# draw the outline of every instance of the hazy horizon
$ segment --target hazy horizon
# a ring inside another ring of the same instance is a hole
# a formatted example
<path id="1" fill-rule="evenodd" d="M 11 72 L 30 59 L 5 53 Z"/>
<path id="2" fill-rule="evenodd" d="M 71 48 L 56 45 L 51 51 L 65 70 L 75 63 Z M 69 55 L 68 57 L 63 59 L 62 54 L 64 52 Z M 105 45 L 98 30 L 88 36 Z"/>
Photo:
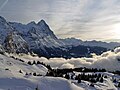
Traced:
<path id="1" fill-rule="evenodd" d="M 78 38 L 84 40 L 89 40 L 106 41 L 110 41 L 114 42 L 116 41 L 120 41 L 120 1 L 118 0 L 90 0 L 92 1 L 86 0 L 41 0 L 17 0 L 19 1 L 13 0 L 0 0 L 0 16 L 1 16 L 5 17 L 7 21 L 24 23 L 28 23 L 32 21 L 38 22 L 39 21 L 42 19 L 43 19 L 47 22 L 50 27 L 59 38 L 66 38 L 71 37 Z"/>

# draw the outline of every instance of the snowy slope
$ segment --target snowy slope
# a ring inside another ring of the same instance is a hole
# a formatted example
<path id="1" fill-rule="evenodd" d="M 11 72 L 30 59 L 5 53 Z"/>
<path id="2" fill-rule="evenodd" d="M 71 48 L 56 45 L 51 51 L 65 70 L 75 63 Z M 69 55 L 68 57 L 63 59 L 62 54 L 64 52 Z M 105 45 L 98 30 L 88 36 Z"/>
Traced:
<path id="1" fill-rule="evenodd" d="M 0 77 L 0 90 L 35 90 L 36 86 L 37 87 L 41 90 L 84 90 L 83 88 L 79 87 L 74 84 L 70 83 L 68 80 L 61 78 L 46 77 L 42 77 L 36 78 L 38 77 L 33 77 L 28 79 L 18 78 L 3 78 L 1 79 Z"/>
<path id="2" fill-rule="evenodd" d="M 27 73 L 31 73 L 35 72 L 38 73 L 42 75 L 45 75 L 47 72 L 47 68 L 42 65 L 35 66 L 37 65 L 30 66 L 27 64 L 18 60 L 12 59 L 12 58 L 1 55 L 0 56 L 0 89 L 3 90 L 10 90 L 8 89 L 13 90 L 34 90 L 34 88 L 35 88 L 37 84 L 35 83 L 34 82 L 34 78 L 33 80 L 28 78 L 31 76 L 26 76 L 25 73 L 26 75 L 26 71 Z M 19 73 L 20 69 L 22 72 L 23 73 Z"/>
<path id="3" fill-rule="evenodd" d="M 26 72 L 30 73 L 33 73 L 34 72 L 38 73 L 42 75 L 45 75 L 47 71 L 47 68 L 42 65 L 33 65 L 31 66 L 26 63 L 19 60 L 20 59 L 14 59 L 9 57 L 3 56 L 5 55 L 0 55 L 0 70 L 1 72 L 10 73 L 5 75 L 8 75 L 9 78 L 9 76 L 14 77 L 15 76 L 16 77 L 20 75 L 21 75 L 19 72 L 20 69 L 23 73 L 23 76 Z M 2 76 L 1 74 L 0 77 L 4 77 L 4 75 Z M 7 69 L 9 70 L 6 70 Z M 18 75 L 17 74 L 18 72 Z"/>
<path id="4" fill-rule="evenodd" d="M 63 78 L 59 78 L 49 77 L 45 77 L 40 79 L 40 83 L 37 83 L 41 85 L 39 86 L 40 90 L 85 90 L 83 88 L 79 87 L 67 80 Z"/>
<path id="5" fill-rule="evenodd" d="M 100 68 L 104 68 L 108 70 L 108 71 L 111 70 L 112 71 L 119 70 L 120 67 L 119 62 L 120 52 L 120 48 L 116 48 L 114 51 L 110 51 L 106 52 L 101 55 L 98 56 L 94 55 L 93 58 L 82 58 L 74 59 L 74 58 L 66 60 L 62 58 L 52 58 L 48 60 L 48 59 L 42 57 L 42 58 L 35 56 L 34 57 L 30 55 L 20 54 L 19 55 L 15 54 L 9 54 L 5 53 L 5 55 L 1 55 L 0 53 L 0 89 L 3 90 L 35 90 L 36 86 L 37 87 L 41 90 L 119 90 L 120 88 L 117 87 L 120 77 L 119 75 L 108 72 L 101 72 L 102 75 L 107 75 L 107 78 L 103 78 L 103 82 L 102 83 L 100 82 L 94 83 L 94 87 L 90 86 L 91 82 L 82 80 L 81 83 L 77 83 L 77 81 L 73 79 L 67 79 L 59 77 L 51 77 L 45 76 L 48 70 L 46 67 L 40 64 L 35 64 L 31 65 L 27 64 L 29 60 L 30 61 L 33 62 L 35 59 L 36 63 L 38 61 L 43 62 L 50 65 L 54 68 L 66 68 L 85 67 Z M 35 76 L 32 74 L 36 72 L 36 74 L 39 74 L 43 76 Z M 82 72 L 74 72 L 76 76 Z M 114 79 L 118 80 L 117 81 L 117 83 L 113 82 Z M 95 73 L 91 72 L 93 73 L 87 73 L 90 74 L 95 74 Z M 98 72 L 96 72 L 96 74 L 98 74 L 100 73 Z M 14 57 L 14 58 L 12 57 L 13 55 Z"/>
<path id="6" fill-rule="evenodd" d="M 104 78 L 104 82 L 103 83 L 97 82 L 98 83 L 94 84 L 94 87 L 90 86 L 91 82 L 86 81 L 82 80 L 81 83 L 77 83 L 77 81 L 75 80 L 68 79 L 70 80 L 68 80 L 64 78 L 58 77 L 49 77 L 44 75 L 47 73 L 48 69 L 44 66 L 40 64 L 38 65 L 28 65 L 27 63 L 28 61 L 39 60 L 42 62 L 43 61 L 45 61 L 45 58 L 34 57 L 26 55 L 20 56 L 22 55 L 15 55 L 13 56 L 17 58 L 15 59 L 8 57 L 13 55 L 5 54 L 8 56 L 0 55 L 0 90 L 35 90 L 36 86 L 37 88 L 38 86 L 39 90 L 109 90 L 118 90 L 118 89 L 113 82 L 113 78 L 116 78 L 118 81 L 120 78 L 120 76 L 105 72 L 100 74 L 107 75 L 108 77 L 109 78 Z M 40 74 L 43 76 L 34 76 L 31 74 L 26 75 L 26 71 L 28 73 L 32 73 L 37 72 L 35 73 Z M 79 72 L 75 72 L 75 75 L 79 74 Z M 60 62 L 54 62 L 54 64 L 58 63 Z M 22 73 L 18 72 L 21 70 Z M 62 62 L 65 63 L 65 62 L 66 61 Z M 48 61 L 47 58 L 46 60 Z M 23 60 L 22 62 L 20 61 Z"/>
<path id="7" fill-rule="evenodd" d="M 83 90 L 83 89 L 75 85 L 70 83 L 68 80 L 61 78 L 47 77 L 43 76 L 39 76 L 25 75 L 26 71 L 27 73 L 31 73 L 35 72 L 38 73 L 42 75 L 45 75 L 47 72 L 47 68 L 45 66 L 41 65 L 32 65 L 32 66 L 27 64 L 26 62 L 22 62 L 17 59 L 16 60 L 12 58 L 2 55 L 0 55 L 0 90 L 36 90 L 34 89 L 38 86 L 40 89 L 41 90 Z M 19 71 L 20 69 L 22 72 L 21 74 Z"/>

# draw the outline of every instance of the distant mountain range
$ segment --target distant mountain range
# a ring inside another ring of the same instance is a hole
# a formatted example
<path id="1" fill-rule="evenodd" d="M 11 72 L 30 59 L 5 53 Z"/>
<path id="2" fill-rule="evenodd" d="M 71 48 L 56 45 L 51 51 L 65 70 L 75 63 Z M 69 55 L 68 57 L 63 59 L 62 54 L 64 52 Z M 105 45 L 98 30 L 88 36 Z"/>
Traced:
<path id="1" fill-rule="evenodd" d="M 17 53 L 26 53 L 31 52 L 29 53 L 35 52 L 33 53 L 40 55 L 38 56 L 43 56 L 47 58 L 58 57 L 68 58 L 75 57 L 75 58 L 82 57 L 90 57 L 91 55 L 91 53 L 101 54 L 103 52 L 109 50 L 107 49 L 112 49 L 116 47 L 120 46 L 120 43 L 115 42 L 105 43 L 107 42 L 95 41 L 83 41 L 78 39 L 72 38 L 62 39 L 58 39 L 51 29 L 49 27 L 45 21 L 43 20 L 37 23 L 33 22 L 31 22 L 27 24 L 23 24 L 15 22 L 7 22 L 4 18 L 0 16 L 0 52 Z"/>
<path id="2" fill-rule="evenodd" d="M 66 45 L 79 46 L 79 45 L 90 46 L 94 46 L 103 47 L 109 49 L 114 49 L 115 47 L 119 47 L 120 45 L 120 43 L 118 42 L 107 42 L 92 40 L 94 41 L 83 41 L 79 39 L 73 38 L 67 38 L 65 39 L 61 39 Z"/>

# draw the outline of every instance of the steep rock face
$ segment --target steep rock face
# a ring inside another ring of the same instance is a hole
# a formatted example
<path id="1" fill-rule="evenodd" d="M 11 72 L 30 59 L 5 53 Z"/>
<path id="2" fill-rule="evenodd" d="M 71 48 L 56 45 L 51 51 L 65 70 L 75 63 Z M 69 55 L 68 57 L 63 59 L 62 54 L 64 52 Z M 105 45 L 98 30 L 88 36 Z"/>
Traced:
<path id="1" fill-rule="evenodd" d="M 4 42 L 5 38 L 7 35 L 9 33 L 14 30 L 12 26 L 2 17 L 0 15 L 0 44 L 2 44 Z"/>
<path id="2" fill-rule="evenodd" d="M 38 47 L 38 46 L 53 47 L 59 47 L 60 45 L 59 40 L 57 38 L 46 23 L 44 23 L 46 22 L 42 20 L 37 24 L 36 24 L 33 26 L 31 26 L 27 34 L 28 36 L 24 38 L 28 41 L 29 41 L 30 45 L 33 43 L 36 44 L 33 46 Z"/>
<path id="3" fill-rule="evenodd" d="M 35 22 L 31 22 L 26 25 L 25 25 L 18 23 L 10 23 L 12 26 L 22 34 L 24 39 L 29 43 L 29 45 L 33 43 L 37 45 L 33 45 L 37 48 L 38 44 L 45 45 L 43 46 L 50 47 L 56 47 L 61 46 L 61 44 L 62 42 L 58 39 L 57 38 L 49 27 L 44 20 L 42 20 L 36 24 Z"/>
<path id="4" fill-rule="evenodd" d="M 56 55 L 60 53 L 63 48 L 60 48 L 65 44 L 60 40 L 58 39 L 49 27 L 44 20 L 41 20 L 41 21 L 37 23 L 33 22 L 31 22 L 26 25 L 25 25 L 18 23 L 10 23 L 13 27 L 21 33 L 23 38 L 25 39 L 28 44 L 30 48 L 30 51 L 34 52 L 40 55 L 50 57 L 55 54 Z M 58 51 L 55 49 L 59 49 Z M 57 53 L 54 53 L 55 52 Z"/>
<path id="5" fill-rule="evenodd" d="M 12 32 L 10 32 L 6 37 L 4 43 L 4 48 L 8 51 L 6 52 L 13 53 L 26 53 L 30 50 L 29 49 L 27 42 L 22 38 L 18 32 L 14 31 Z"/>

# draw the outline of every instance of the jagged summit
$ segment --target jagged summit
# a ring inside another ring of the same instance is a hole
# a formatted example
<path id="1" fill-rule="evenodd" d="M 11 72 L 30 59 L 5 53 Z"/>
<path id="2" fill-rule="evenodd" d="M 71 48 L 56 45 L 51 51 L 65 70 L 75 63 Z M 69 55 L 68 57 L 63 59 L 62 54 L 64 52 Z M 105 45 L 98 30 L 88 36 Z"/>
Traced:
<path id="1" fill-rule="evenodd" d="M 36 25 L 36 22 L 35 21 L 31 21 L 31 22 L 26 25 Z"/>
<path id="2" fill-rule="evenodd" d="M 37 24 L 42 31 L 46 31 L 47 32 L 52 31 L 47 23 L 42 19 L 42 20 L 37 23 Z"/>
<path id="3" fill-rule="evenodd" d="M 36 24 L 41 25 L 46 25 L 48 24 L 44 21 L 46 20 L 41 19 L 43 20 L 41 20 Z"/>

